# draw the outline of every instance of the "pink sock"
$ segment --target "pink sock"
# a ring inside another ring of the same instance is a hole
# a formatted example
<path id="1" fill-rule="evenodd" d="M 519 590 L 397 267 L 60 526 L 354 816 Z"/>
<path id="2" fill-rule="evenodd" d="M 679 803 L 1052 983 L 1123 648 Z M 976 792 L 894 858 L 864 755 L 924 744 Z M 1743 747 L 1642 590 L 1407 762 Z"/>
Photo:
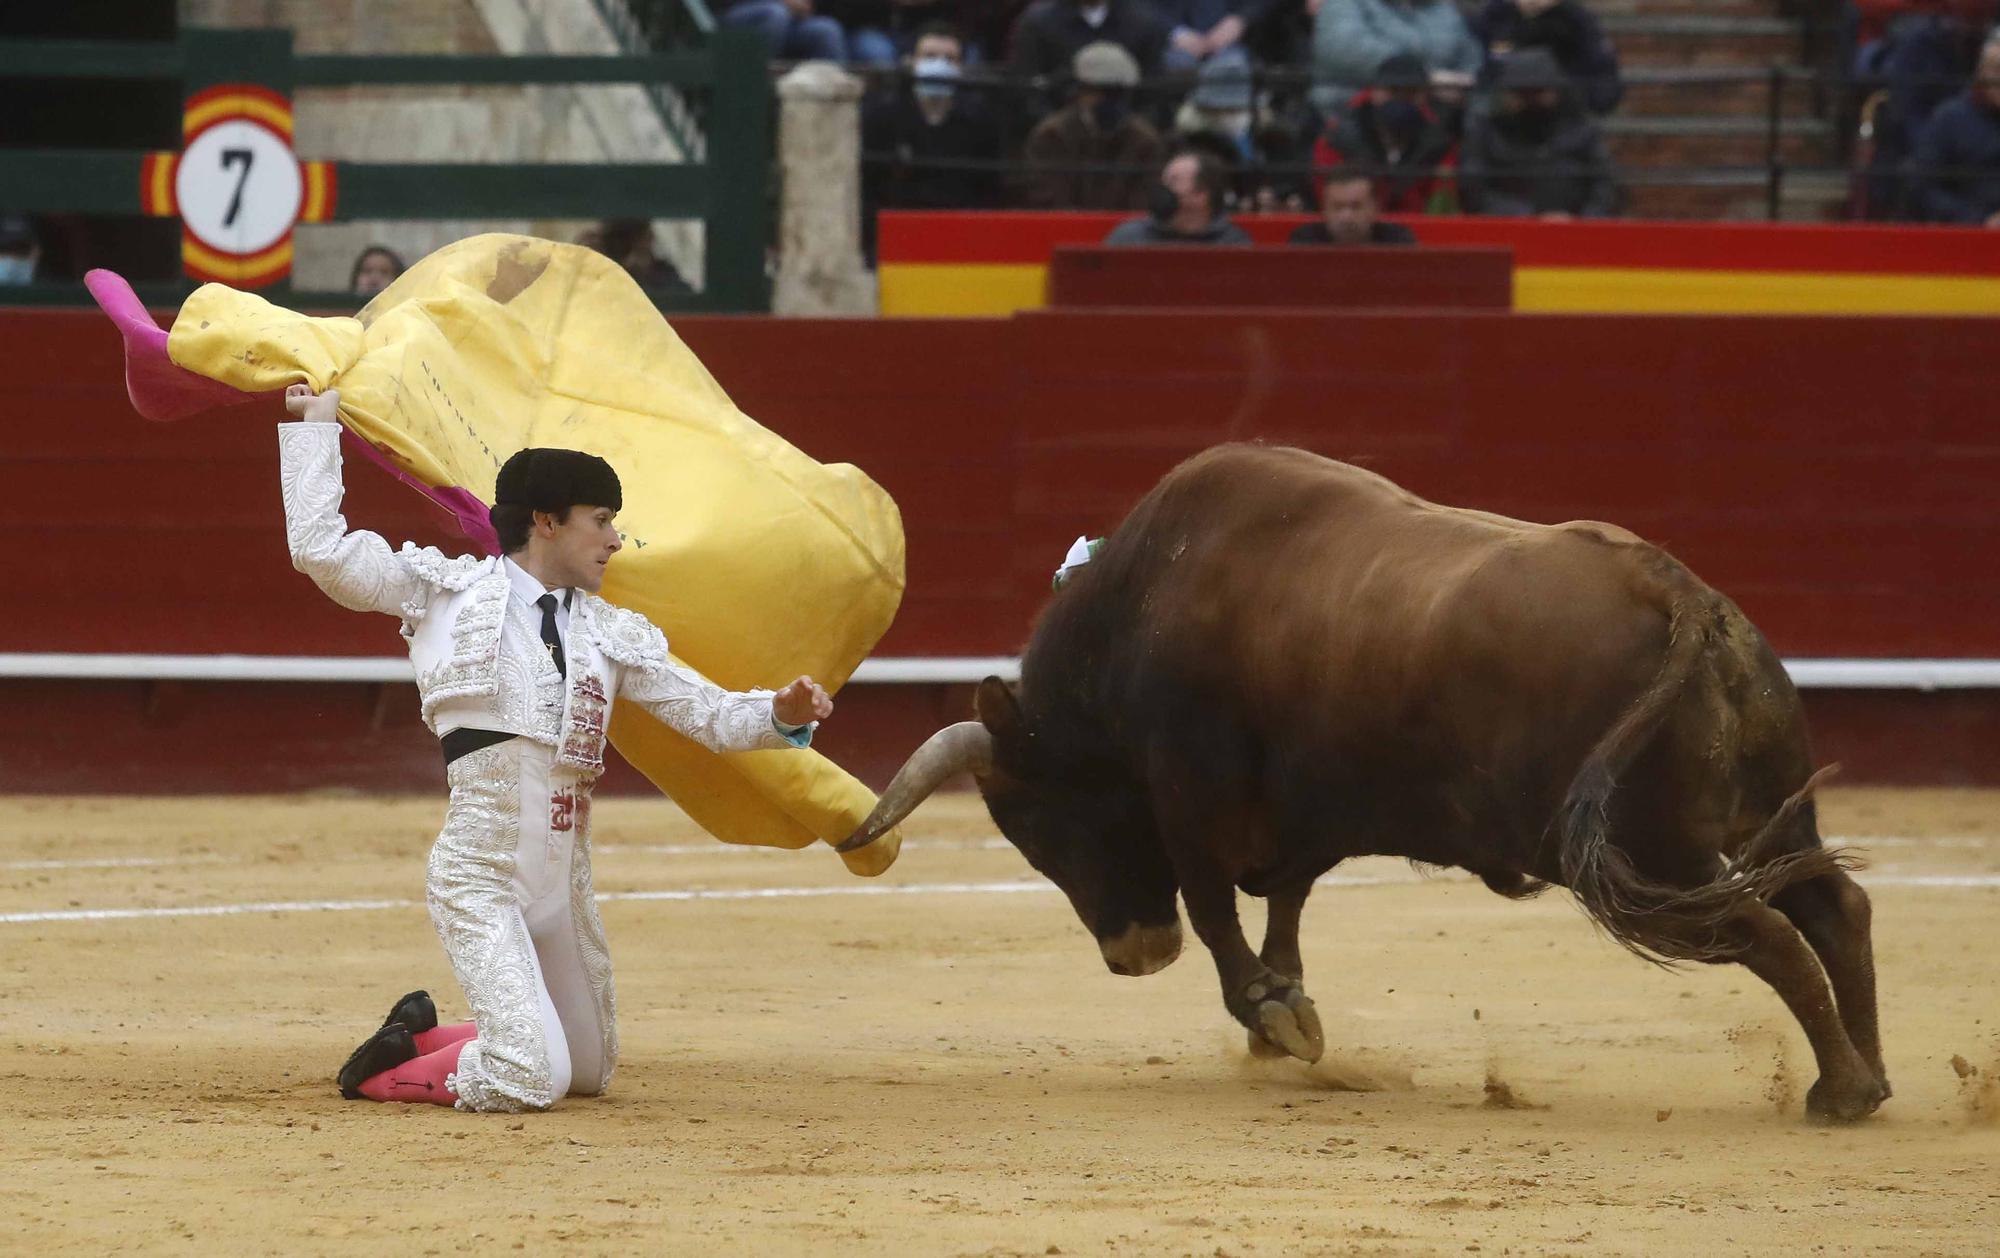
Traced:
<path id="1" fill-rule="evenodd" d="M 415 1034 L 413 1038 L 419 1054 L 426 1055 L 452 1044 L 473 1038 L 476 1034 L 476 1024 L 468 1021 L 463 1023 L 438 1026 L 430 1030 Z"/>
<path id="2" fill-rule="evenodd" d="M 455 1042 L 373 1076 L 358 1087 L 362 1095 L 372 1100 L 386 1102 L 427 1103 L 448 1106 L 455 1105 L 456 1097 L 446 1086 L 446 1078 L 456 1069 L 461 1050 L 470 1039 Z"/>

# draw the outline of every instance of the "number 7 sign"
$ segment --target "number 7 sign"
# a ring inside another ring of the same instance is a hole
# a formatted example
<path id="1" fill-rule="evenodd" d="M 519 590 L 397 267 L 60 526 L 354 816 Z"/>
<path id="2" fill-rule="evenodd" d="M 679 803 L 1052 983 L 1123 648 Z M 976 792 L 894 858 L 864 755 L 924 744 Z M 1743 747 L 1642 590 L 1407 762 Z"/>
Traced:
<path id="1" fill-rule="evenodd" d="M 289 98 L 263 86 L 225 83 L 189 96 L 183 119 L 184 150 L 148 154 L 142 166 L 142 203 L 149 216 L 179 216 L 183 224 L 182 256 L 186 274 L 251 289 L 276 282 L 290 273 L 293 255 L 292 232 L 296 223 L 326 221 L 333 216 L 336 188 L 333 163 L 299 161 L 292 149 L 293 117 Z"/>

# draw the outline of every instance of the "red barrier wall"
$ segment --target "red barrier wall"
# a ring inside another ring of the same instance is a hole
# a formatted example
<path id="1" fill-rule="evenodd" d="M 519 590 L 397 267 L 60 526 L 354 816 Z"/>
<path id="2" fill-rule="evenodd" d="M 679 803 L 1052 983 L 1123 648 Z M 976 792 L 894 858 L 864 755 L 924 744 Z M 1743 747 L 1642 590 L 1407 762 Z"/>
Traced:
<path id="1" fill-rule="evenodd" d="M 1434 499 L 1535 519 L 1608 518 L 1663 543 L 1742 604 L 1785 655 L 2000 656 L 2000 428 L 1991 419 L 2000 388 L 1999 320 L 1924 318 L 1844 319 L 1287 312 L 1236 314 L 1044 311 L 1008 320 L 811 321 L 693 318 L 676 326 L 745 410 L 820 459 L 857 462 L 897 497 L 909 537 L 909 594 L 882 654 L 1009 654 L 1018 648 L 1068 540 L 1108 530 L 1145 488 L 1183 456 L 1228 436 L 1289 441 L 1366 464 Z M 283 546 L 271 411 L 245 407 L 160 426 L 137 419 L 123 397 L 118 339 L 94 311 L 0 310 L 7 369 L 0 393 L 0 513 L 25 614 L 0 616 L 0 651 L 390 654 L 400 646 L 388 620 L 341 612 L 291 569 Z M 214 790 L 202 772 L 235 773 L 227 785 L 426 784 L 442 774 L 403 700 L 375 688 L 20 683 L 1 686 L 13 723 L 0 789 L 159 789 L 157 777 Z M 1823 750 L 1866 754 L 1860 776 L 1966 781 L 1993 774 L 2000 736 L 1992 695 L 1813 697 Z M 871 776 L 935 716 L 962 716 L 950 691 L 851 691 L 826 747 Z M 441 516 L 355 461 L 349 520 L 395 537 L 449 543 Z M 309 718 L 371 742 L 339 754 L 285 733 Z"/>

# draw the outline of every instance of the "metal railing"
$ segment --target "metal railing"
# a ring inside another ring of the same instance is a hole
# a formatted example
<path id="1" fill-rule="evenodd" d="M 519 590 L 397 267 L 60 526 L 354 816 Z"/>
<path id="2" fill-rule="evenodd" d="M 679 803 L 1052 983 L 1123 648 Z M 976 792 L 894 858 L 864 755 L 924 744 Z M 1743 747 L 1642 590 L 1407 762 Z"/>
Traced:
<path id="1" fill-rule="evenodd" d="M 0 80 L 180 78 L 190 89 L 217 83 L 251 83 L 288 95 L 296 88 L 402 85 L 665 84 L 709 94 L 711 127 L 702 161 L 640 164 L 571 163 L 443 164 L 338 162 L 335 221 L 366 219 L 599 219 L 620 217 L 701 219 L 705 225 L 705 288 L 675 308 L 751 312 L 770 306 L 765 257 L 771 231 L 767 178 L 772 146 L 772 97 L 764 45 L 748 32 L 718 31 L 699 51 L 616 56 L 294 55 L 288 30 L 191 30 L 176 44 L 35 40 L 0 40 Z M 142 152 L 0 148 L 0 212 L 142 216 Z M 83 301 L 81 284 L 36 284 L 8 291 L 10 302 Z M 270 291 L 332 309 L 356 303 L 349 293 L 295 292 L 286 280 Z M 193 286 L 173 281 L 136 286 L 147 300 L 176 300 Z"/>

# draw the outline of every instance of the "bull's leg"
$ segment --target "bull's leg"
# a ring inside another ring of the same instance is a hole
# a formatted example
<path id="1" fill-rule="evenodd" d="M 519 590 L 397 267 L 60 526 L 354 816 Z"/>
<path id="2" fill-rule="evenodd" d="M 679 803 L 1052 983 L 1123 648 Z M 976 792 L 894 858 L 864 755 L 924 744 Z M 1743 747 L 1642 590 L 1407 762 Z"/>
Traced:
<path id="1" fill-rule="evenodd" d="M 1740 909 L 1730 925 L 1744 949 L 1735 958 L 1775 989 L 1803 1028 L 1814 1052 L 1820 1076 L 1807 1094 L 1807 1111 L 1817 1119 L 1847 1122 L 1864 1117 L 1878 1108 L 1888 1090 L 1848 1036 L 1821 965 L 1803 937 L 1782 912 L 1755 902 Z"/>
<path id="2" fill-rule="evenodd" d="M 1300 885 L 1273 891 L 1267 898 L 1267 923 L 1264 943 L 1260 956 L 1264 966 L 1276 974 L 1302 983 L 1303 969 L 1298 935 L 1302 910 L 1313 884 L 1308 881 Z M 1271 1058 L 1291 1055 L 1286 1047 L 1269 1039 L 1253 1027 L 1248 1034 L 1248 1050 L 1255 1056 Z"/>
<path id="3" fill-rule="evenodd" d="M 1226 1008 L 1246 1028 L 1291 1055 L 1310 1062 L 1319 1060 L 1325 1046 L 1317 1014 L 1296 976 L 1282 975 L 1249 948 L 1239 921 L 1234 885 L 1218 867 L 1194 870 L 1181 869 L 1182 896 L 1190 921 L 1216 962 Z M 1291 911 L 1295 933 L 1297 907 Z"/>
<path id="4" fill-rule="evenodd" d="M 1867 893 L 1845 872 L 1836 872 L 1793 885 L 1772 899 L 1771 905 L 1783 913 L 1797 928 L 1819 958 L 1830 981 L 1848 1038 L 1874 1071 L 1885 1100 L 1891 1092 L 1882 1055 L 1878 1025 L 1875 974 L 1871 936 L 1872 909 Z"/>

